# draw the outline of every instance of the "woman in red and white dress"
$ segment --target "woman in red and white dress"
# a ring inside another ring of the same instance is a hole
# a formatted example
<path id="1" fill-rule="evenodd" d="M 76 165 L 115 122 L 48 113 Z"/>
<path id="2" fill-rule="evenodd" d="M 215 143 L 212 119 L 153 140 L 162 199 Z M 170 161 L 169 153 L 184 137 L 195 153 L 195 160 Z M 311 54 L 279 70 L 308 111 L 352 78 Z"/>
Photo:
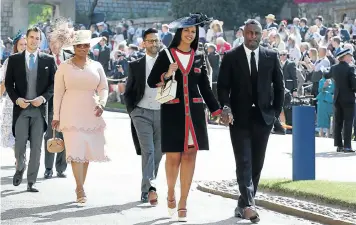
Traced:
<path id="1" fill-rule="evenodd" d="M 199 31 L 198 26 L 210 21 L 207 17 L 201 14 L 193 14 L 188 17 L 182 18 L 170 24 L 170 28 L 177 28 L 174 38 L 168 48 L 174 63 L 171 64 L 166 51 L 161 51 L 149 76 L 147 82 L 150 87 L 154 88 L 171 79 L 174 72 L 177 85 L 176 98 L 166 103 L 161 105 L 161 134 L 162 152 L 166 153 L 166 173 L 168 189 L 168 207 L 171 214 L 174 212 L 177 204 L 175 198 L 175 185 L 180 170 L 181 195 L 178 204 L 178 217 L 179 221 L 186 221 L 187 209 L 187 200 L 195 168 L 196 156 L 198 150 L 208 150 L 209 146 L 207 128 L 203 101 L 206 103 L 213 116 L 219 115 L 221 111 L 219 105 L 212 92 L 206 68 L 206 64 L 203 55 L 196 55 L 195 52 L 198 47 Z"/>

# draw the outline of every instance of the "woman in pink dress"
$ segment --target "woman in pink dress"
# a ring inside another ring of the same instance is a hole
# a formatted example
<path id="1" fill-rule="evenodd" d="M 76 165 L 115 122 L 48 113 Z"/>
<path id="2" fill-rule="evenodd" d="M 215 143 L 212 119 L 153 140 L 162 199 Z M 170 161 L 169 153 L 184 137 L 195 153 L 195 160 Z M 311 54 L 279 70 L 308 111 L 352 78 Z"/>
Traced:
<path id="1" fill-rule="evenodd" d="M 86 195 L 84 191 L 84 185 L 87 173 L 89 162 L 103 162 L 109 160 L 104 150 L 105 140 L 104 136 L 105 120 L 101 117 L 108 95 L 108 85 L 104 70 L 100 63 L 89 59 L 88 54 L 91 47 L 100 41 L 101 38 L 91 39 L 91 31 L 87 30 L 75 31 L 73 40 L 71 44 L 74 48 L 74 57 L 66 61 L 59 66 L 55 75 L 54 96 L 54 111 L 52 127 L 62 132 L 65 144 L 67 162 L 71 164 L 76 183 L 77 202 L 82 203 L 86 202 Z"/>

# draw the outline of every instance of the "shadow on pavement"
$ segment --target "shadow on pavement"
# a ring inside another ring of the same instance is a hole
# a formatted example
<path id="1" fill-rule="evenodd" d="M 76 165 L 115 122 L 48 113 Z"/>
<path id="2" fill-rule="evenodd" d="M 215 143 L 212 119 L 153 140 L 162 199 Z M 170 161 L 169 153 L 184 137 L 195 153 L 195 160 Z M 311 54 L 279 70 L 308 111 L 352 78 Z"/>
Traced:
<path id="1" fill-rule="evenodd" d="M 1 177 L 1 185 L 13 185 L 13 176 L 4 176 L 6 177 Z M 22 184 L 27 184 L 27 179 L 25 177 L 28 175 L 24 174 L 23 177 L 24 177 L 22 181 Z M 41 183 L 37 181 L 42 181 L 46 179 L 43 178 L 37 178 L 36 182 L 39 183 Z M 26 171 L 25 172 L 26 174 Z"/>
<path id="2" fill-rule="evenodd" d="M 17 167 L 13 166 L 2 166 L 1 165 L 0 170 L 11 170 L 15 171 L 15 168 Z"/>
<path id="3" fill-rule="evenodd" d="M 169 217 L 162 217 L 164 218 L 160 218 L 153 220 L 139 223 L 132 224 L 135 225 L 150 225 L 160 221 L 165 220 L 172 219 Z M 178 221 L 171 221 L 175 223 Z M 168 224 L 172 224 L 173 223 L 169 223 Z M 167 223 L 165 223 L 163 224 L 167 224 Z M 162 224 L 161 222 L 160 225 Z"/>
<path id="4" fill-rule="evenodd" d="M 70 212 L 59 212 L 46 216 L 41 216 L 39 215 L 40 220 L 35 221 L 34 223 L 44 223 L 60 221 L 61 220 L 71 218 L 79 218 L 96 216 L 101 215 L 119 213 L 137 206 L 137 205 L 142 204 L 140 201 L 135 201 L 137 202 L 132 202 L 121 205 L 115 205 L 99 207 L 89 208 L 84 208 L 86 209 Z M 61 209 L 61 208 L 57 206 L 64 206 L 62 205 L 58 205 L 50 211 L 57 211 Z M 80 207 L 77 205 L 67 205 L 66 208 L 75 208 Z M 42 207 L 42 210 L 46 211 L 46 207 Z M 42 213 L 44 212 L 40 212 L 38 213 Z"/>
<path id="5" fill-rule="evenodd" d="M 40 217 L 40 215 L 36 215 L 36 214 L 52 212 L 58 211 L 64 209 L 74 208 L 78 208 L 77 204 L 76 206 L 71 204 L 75 202 L 69 202 L 65 203 L 56 205 L 50 205 L 38 207 L 24 208 L 16 208 L 7 210 L 1 213 L 1 220 L 9 220 L 22 218 L 31 217 Z"/>
<path id="6" fill-rule="evenodd" d="M 337 158 L 354 157 L 352 156 L 356 157 L 356 153 L 351 153 L 335 152 L 318 152 L 320 153 L 315 153 L 316 158 L 317 157 L 324 158 Z M 284 153 L 290 156 L 291 157 L 292 157 L 292 153 Z"/>
<path id="7" fill-rule="evenodd" d="M 6 198 L 4 197 L 12 196 L 24 193 L 27 193 L 27 190 L 19 191 L 16 192 L 15 190 L 3 190 L 1 193 L 1 198 Z"/>

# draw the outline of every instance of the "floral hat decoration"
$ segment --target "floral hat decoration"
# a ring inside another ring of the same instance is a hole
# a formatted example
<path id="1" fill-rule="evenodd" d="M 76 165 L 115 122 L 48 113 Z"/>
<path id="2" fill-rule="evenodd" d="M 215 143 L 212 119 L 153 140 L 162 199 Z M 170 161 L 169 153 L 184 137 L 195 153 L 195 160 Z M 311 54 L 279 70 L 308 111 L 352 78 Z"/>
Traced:
<path id="1" fill-rule="evenodd" d="M 213 19 L 214 18 L 210 18 L 205 15 L 201 13 L 192 13 L 187 17 L 183 17 L 176 20 L 172 22 L 168 25 L 170 29 L 176 29 L 194 26 L 199 26 L 203 27 L 205 24 L 210 23 Z"/>

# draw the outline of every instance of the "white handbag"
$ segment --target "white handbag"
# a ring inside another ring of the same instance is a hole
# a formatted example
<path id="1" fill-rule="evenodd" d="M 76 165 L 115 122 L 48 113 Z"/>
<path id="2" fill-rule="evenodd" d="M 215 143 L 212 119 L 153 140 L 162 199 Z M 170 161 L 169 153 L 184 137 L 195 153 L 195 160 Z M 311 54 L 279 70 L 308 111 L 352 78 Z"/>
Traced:
<path id="1" fill-rule="evenodd" d="M 159 103 L 163 104 L 176 98 L 177 85 L 177 81 L 175 79 L 175 72 L 173 72 L 172 77 L 172 79 L 167 82 L 162 86 L 157 88 L 157 92 L 156 99 Z M 165 50 L 171 64 L 172 62 L 173 64 L 173 60 L 170 54 L 168 49 L 167 48 L 163 50 Z"/>

